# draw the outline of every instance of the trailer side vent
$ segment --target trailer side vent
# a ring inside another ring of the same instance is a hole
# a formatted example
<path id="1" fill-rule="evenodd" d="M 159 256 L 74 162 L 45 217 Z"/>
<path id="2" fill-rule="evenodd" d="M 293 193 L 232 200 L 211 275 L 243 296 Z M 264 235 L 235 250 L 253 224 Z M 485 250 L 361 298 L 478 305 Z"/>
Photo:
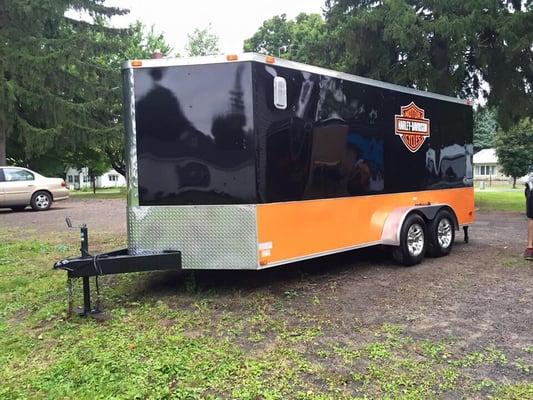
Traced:
<path id="1" fill-rule="evenodd" d="M 285 78 L 277 76 L 278 77 L 274 77 L 274 104 L 276 108 L 284 110 L 287 108 L 287 86 Z"/>

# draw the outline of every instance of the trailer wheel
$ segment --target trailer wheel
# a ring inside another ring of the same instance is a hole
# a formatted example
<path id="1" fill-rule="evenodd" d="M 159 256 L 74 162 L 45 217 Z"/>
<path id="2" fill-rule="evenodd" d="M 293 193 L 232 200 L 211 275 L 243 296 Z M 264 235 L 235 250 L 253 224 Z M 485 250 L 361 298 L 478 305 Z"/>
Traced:
<path id="1" fill-rule="evenodd" d="M 421 262 L 425 255 L 427 245 L 426 244 L 426 225 L 424 219 L 417 214 L 409 214 L 405 220 L 402 226 L 400 234 L 400 245 L 393 250 L 393 258 L 398 263 L 405 266 L 411 266 Z"/>
<path id="2" fill-rule="evenodd" d="M 428 252 L 431 256 L 438 257 L 448 255 L 452 249 L 455 237 L 454 219 L 451 213 L 446 210 L 440 210 L 428 226 Z"/>

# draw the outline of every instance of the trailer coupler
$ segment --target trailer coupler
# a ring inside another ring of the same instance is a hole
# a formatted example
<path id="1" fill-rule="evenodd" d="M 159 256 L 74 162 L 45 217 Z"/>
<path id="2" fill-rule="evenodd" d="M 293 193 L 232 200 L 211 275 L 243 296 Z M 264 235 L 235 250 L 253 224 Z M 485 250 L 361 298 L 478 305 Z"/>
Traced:
<path id="1" fill-rule="evenodd" d="M 86 224 L 79 225 L 80 233 L 80 257 L 68 258 L 55 263 L 53 268 L 67 271 L 68 306 L 67 317 L 70 318 L 73 312 L 72 302 L 73 280 L 77 278 L 82 278 L 83 286 L 83 307 L 76 313 L 82 316 L 99 313 L 99 289 L 98 276 L 136 272 L 144 272 L 160 270 L 181 270 L 181 251 L 167 251 L 160 253 L 140 255 L 130 255 L 127 248 L 97 255 L 90 255 L 88 247 L 88 229 Z M 95 277 L 97 299 L 95 308 L 91 308 L 90 289 L 90 277 Z M 72 228 L 71 220 L 67 217 L 67 225 Z"/>

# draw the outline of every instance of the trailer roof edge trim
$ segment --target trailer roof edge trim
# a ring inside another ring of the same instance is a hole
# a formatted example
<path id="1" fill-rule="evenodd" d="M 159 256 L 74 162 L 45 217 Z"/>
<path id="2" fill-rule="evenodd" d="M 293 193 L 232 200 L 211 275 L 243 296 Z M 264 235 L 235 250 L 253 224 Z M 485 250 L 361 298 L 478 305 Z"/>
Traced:
<path id="1" fill-rule="evenodd" d="M 144 68 L 210 64 L 229 63 L 248 61 L 252 61 L 289 68 L 331 77 L 382 88 L 425 97 L 472 106 L 468 100 L 403 86 L 346 73 L 279 58 L 275 58 L 274 64 L 266 60 L 268 56 L 256 53 L 242 53 L 237 55 L 237 60 L 228 61 L 227 55 L 204 56 L 198 57 L 149 59 L 127 61 L 123 63 L 122 69 L 135 69 Z M 141 65 L 132 65 L 132 61 L 140 62 Z"/>

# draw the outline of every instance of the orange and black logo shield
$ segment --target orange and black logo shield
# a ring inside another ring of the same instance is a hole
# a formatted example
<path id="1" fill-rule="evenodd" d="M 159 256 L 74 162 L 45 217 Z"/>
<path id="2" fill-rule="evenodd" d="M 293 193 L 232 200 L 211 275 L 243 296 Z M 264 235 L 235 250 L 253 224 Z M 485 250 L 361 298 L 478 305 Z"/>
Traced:
<path id="1" fill-rule="evenodd" d="M 418 151 L 424 142 L 430 135 L 430 120 L 424 117 L 425 111 L 417 106 L 414 102 L 412 102 L 406 106 L 402 106 L 400 115 L 395 115 L 395 134 L 400 136 L 406 147 L 412 152 Z"/>

